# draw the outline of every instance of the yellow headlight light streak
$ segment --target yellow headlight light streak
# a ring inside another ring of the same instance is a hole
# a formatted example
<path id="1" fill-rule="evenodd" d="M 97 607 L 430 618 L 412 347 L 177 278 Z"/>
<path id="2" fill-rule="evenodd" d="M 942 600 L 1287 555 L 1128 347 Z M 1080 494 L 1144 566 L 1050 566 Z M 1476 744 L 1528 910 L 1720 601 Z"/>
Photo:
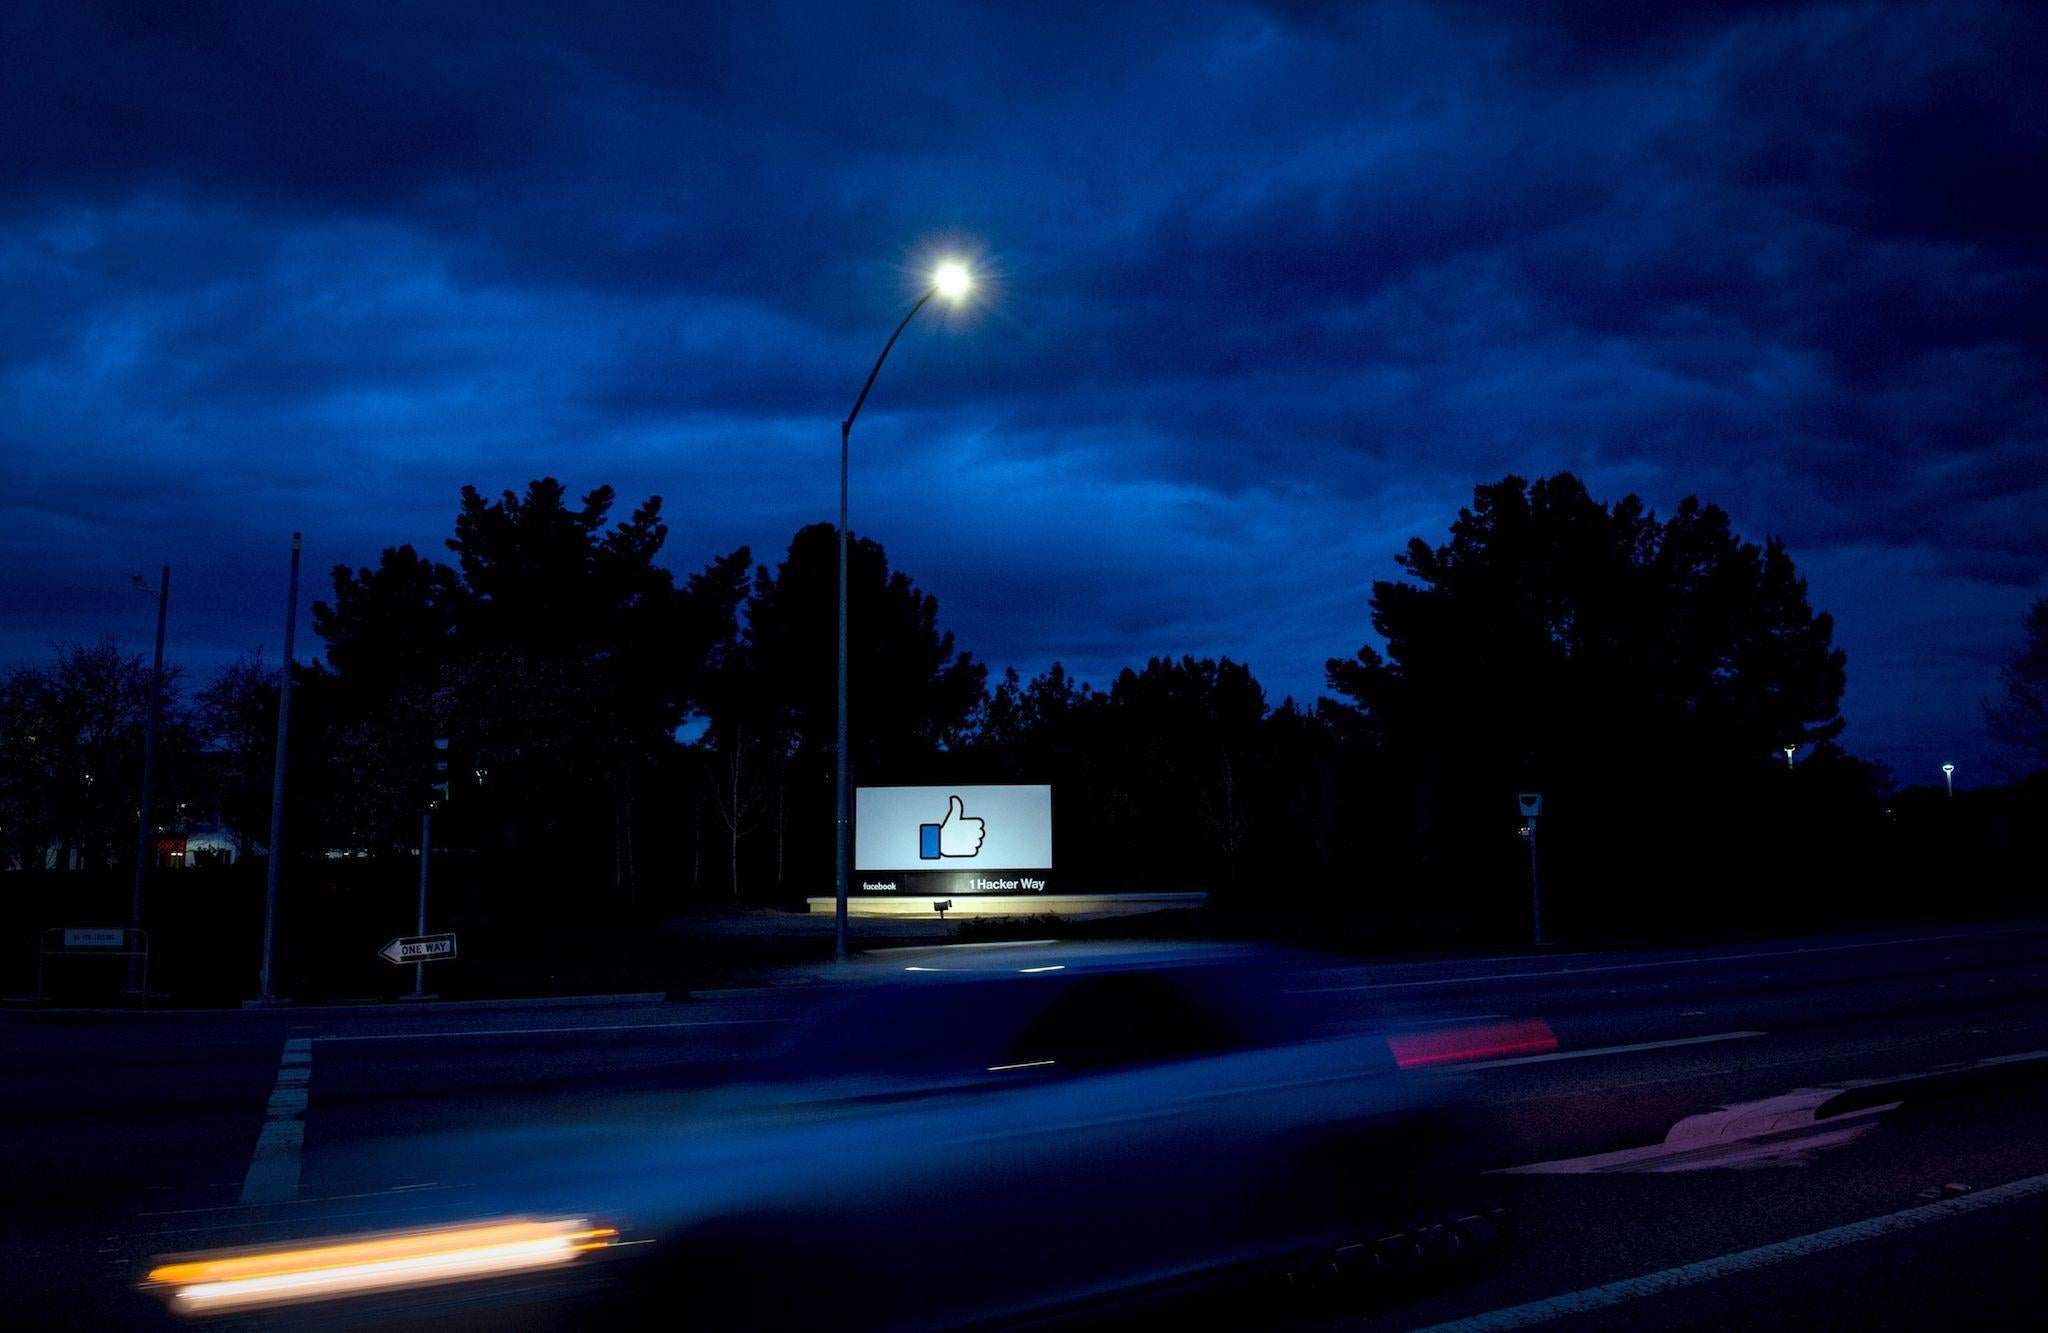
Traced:
<path id="1" fill-rule="evenodd" d="M 369 1293 L 537 1269 L 568 1262 L 579 1254 L 611 1244 L 617 1232 L 578 1220 L 522 1221 L 435 1230 L 266 1253 L 246 1254 L 165 1265 L 149 1272 L 150 1282 L 176 1288 L 172 1298 L 177 1309 L 208 1312 Z"/>

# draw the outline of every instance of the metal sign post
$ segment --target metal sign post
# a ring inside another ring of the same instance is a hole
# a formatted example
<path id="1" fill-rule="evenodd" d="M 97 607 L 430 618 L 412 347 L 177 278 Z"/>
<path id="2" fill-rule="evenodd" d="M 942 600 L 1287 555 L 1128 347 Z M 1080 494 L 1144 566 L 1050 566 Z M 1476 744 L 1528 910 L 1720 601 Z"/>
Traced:
<path id="1" fill-rule="evenodd" d="M 1517 797 L 1520 811 L 1526 821 L 1523 831 L 1529 846 L 1533 941 L 1537 946 L 1544 943 L 1542 920 L 1537 838 L 1537 823 L 1542 807 L 1541 793 L 1522 793 Z"/>
<path id="2" fill-rule="evenodd" d="M 418 912 L 416 928 L 420 936 L 425 937 L 431 842 L 431 810 L 422 814 Z M 431 998 L 425 991 L 424 980 L 424 955 L 416 965 L 413 992 L 406 998 L 420 1000 Z"/>

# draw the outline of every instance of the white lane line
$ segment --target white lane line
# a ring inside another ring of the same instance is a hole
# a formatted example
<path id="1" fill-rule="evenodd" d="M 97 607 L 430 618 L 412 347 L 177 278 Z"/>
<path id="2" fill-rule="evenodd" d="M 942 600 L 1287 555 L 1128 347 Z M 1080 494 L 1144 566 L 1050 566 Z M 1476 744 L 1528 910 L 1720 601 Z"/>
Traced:
<path id="1" fill-rule="evenodd" d="M 1325 993 L 1390 990 L 1451 985 L 1473 985 L 1507 980 L 1570 977 L 1599 973 L 1683 966 L 1703 966 L 1719 963 L 1904 946 L 1957 939 L 1965 939 L 2035 932 L 2048 928 L 2042 924 L 2022 927 L 1835 945 L 1658 960 L 1629 963 L 1505 973 L 1475 973 L 1436 979 L 1311 988 L 1288 993 Z"/>
<path id="2" fill-rule="evenodd" d="M 1441 1067 L 1447 1073 L 1544 1063 L 1698 1045 L 1765 1036 L 1766 1032 L 1745 1030 L 1685 1038 L 1593 1048 L 1589 1048 L 1469 1063 L 1447 1064 Z"/>
<path id="3" fill-rule="evenodd" d="M 313 1039 L 324 1042 L 343 1042 L 407 1040 L 594 1032 L 784 1023 L 795 1020 L 775 1018 L 700 1020 L 676 1022 L 524 1028 L 513 1029 L 491 1028 L 448 1031 L 337 1035 L 328 1033 Z"/>
<path id="4" fill-rule="evenodd" d="M 239 1197 L 242 1204 L 286 1202 L 297 1197 L 311 1067 L 311 1039 L 297 1036 L 285 1042 L 277 1078 L 266 1108 L 266 1114 Z"/>
<path id="5" fill-rule="evenodd" d="M 1529 1327 L 1561 1318 L 1613 1307 L 1788 1261 L 1883 1237 L 2001 1204 L 2048 1193 L 2048 1175 L 2038 1175 L 1919 1207 L 1637 1277 L 1429 1327 L 1415 1333 L 1449 1333 L 1453 1330 L 1495 1330 Z"/>

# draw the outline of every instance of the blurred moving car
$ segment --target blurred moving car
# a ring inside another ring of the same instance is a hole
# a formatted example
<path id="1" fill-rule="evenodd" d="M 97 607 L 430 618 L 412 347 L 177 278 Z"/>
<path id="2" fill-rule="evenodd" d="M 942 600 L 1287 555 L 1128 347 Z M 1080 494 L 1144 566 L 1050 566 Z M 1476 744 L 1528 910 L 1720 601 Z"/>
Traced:
<path id="1" fill-rule="evenodd" d="M 700 1096 L 686 1121 L 662 1125 L 595 1123 L 567 1130 L 512 1129 L 489 1135 L 495 1212 L 594 1219 L 622 1235 L 611 1296 L 642 1316 L 653 1309 L 711 1327 L 786 1327 L 799 1320 L 848 1327 L 914 1328 L 1026 1322 L 1287 1263 L 1365 1229 L 1398 1226 L 1458 1179 L 1460 1135 L 1445 1083 L 1401 1071 L 1382 1034 L 1315 1013 L 1287 989 L 1285 956 L 1240 948 L 953 947 L 893 956 L 836 996 L 756 1081 Z"/>

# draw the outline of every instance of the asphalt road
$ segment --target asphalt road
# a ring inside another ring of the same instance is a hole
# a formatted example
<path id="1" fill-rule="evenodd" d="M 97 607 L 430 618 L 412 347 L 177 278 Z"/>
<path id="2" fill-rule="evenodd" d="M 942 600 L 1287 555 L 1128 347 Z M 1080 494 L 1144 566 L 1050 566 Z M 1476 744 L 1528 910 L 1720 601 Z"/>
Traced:
<path id="1" fill-rule="evenodd" d="M 2048 920 L 1651 953 L 1571 954 L 1273 971 L 1271 984 L 1315 1012 L 1426 1033 L 1541 1018 L 1558 1047 L 1417 1075 L 1453 1081 L 1489 1115 L 1484 1155 L 1492 1167 L 1543 1169 L 1487 1177 L 1505 1214 L 1504 1241 L 1476 1264 L 1368 1296 L 1373 1327 L 1764 1327 L 1877 1328 L 2036 1321 L 2048 1290 L 2039 1256 L 2048 1233 Z M 391 1163 L 393 1139 L 514 1124 L 687 1116 L 690 1095 L 772 1051 L 832 985 L 824 981 L 666 1003 L 449 1008 L 421 1013 L 351 1010 L 106 1019 L 0 1015 L 7 1083 L 0 1258 L 10 1322 L 22 1327 L 110 1327 L 133 1318 L 136 1280 L 157 1255 L 229 1245 L 269 1231 L 390 1226 L 476 1184 L 459 1158 Z M 1645 1153 L 1689 1118 L 1768 1101 L 1780 1115 L 1696 1121 L 1680 1151 Z M 1295 1317 L 1342 1328 L 1359 1323 L 1348 1302 Z"/>

